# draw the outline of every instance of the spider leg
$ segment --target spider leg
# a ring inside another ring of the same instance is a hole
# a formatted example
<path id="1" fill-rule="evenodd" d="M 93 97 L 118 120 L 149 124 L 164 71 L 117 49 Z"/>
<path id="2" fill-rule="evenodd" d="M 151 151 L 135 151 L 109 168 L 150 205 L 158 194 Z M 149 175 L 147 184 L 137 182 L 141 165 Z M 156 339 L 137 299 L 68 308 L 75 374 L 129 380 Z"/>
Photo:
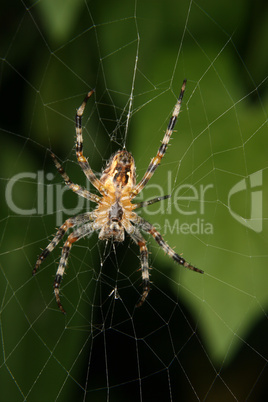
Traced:
<path id="1" fill-rule="evenodd" d="M 63 237 L 67 230 L 72 227 L 92 219 L 92 213 L 86 213 L 84 214 L 79 215 L 76 217 L 67 219 L 63 224 L 58 230 L 56 234 L 52 240 L 39 256 L 37 260 L 34 268 L 32 272 L 33 275 L 35 275 L 39 267 L 43 261 L 53 250 L 58 244 Z"/>
<path id="2" fill-rule="evenodd" d="M 69 235 L 62 249 L 62 252 L 58 268 L 56 274 L 54 282 L 54 292 L 57 304 L 60 309 L 62 313 L 66 313 L 61 303 L 60 298 L 59 291 L 61 282 L 66 268 L 70 250 L 73 244 L 74 243 L 84 237 L 90 234 L 94 231 L 93 225 L 92 221 L 75 230 Z"/>
<path id="3" fill-rule="evenodd" d="M 82 187 L 72 182 L 69 177 L 66 173 L 62 166 L 59 162 L 56 157 L 52 152 L 51 156 L 58 171 L 61 175 L 62 176 L 65 183 L 70 189 L 78 195 L 97 203 L 100 201 L 100 197 L 96 195 L 91 193 Z"/>
<path id="4" fill-rule="evenodd" d="M 143 292 L 139 300 L 136 305 L 136 307 L 141 307 L 148 295 L 150 290 L 149 268 L 148 259 L 148 251 L 145 240 L 142 236 L 138 229 L 131 225 L 133 227 L 129 227 L 127 231 L 130 236 L 139 247 L 140 249 L 141 268 L 140 269 L 142 274 L 142 278 Z"/>
<path id="5" fill-rule="evenodd" d="M 158 197 L 150 200 L 134 204 L 133 203 L 134 207 L 133 209 L 136 209 L 145 207 L 151 205 L 155 203 L 166 199 L 171 198 L 171 195 L 166 195 L 164 196 Z"/>
<path id="6" fill-rule="evenodd" d="M 143 177 L 139 183 L 135 186 L 132 192 L 132 195 L 135 196 L 141 192 L 144 187 L 152 177 L 155 171 L 159 165 L 166 151 L 169 141 L 174 129 L 177 118 L 180 112 L 181 106 L 182 101 L 185 90 L 186 84 L 186 78 L 183 82 L 180 94 L 172 115 L 169 122 L 167 129 L 163 138 L 162 143 L 158 151 L 156 156 L 152 159 Z"/>
<path id="7" fill-rule="evenodd" d="M 86 104 L 91 95 L 93 94 L 94 90 L 91 90 L 86 96 L 80 107 L 78 108 L 75 119 L 76 121 L 76 153 L 78 162 L 85 175 L 95 188 L 97 188 L 99 192 L 104 192 L 104 189 L 102 184 L 100 181 L 93 172 L 86 158 L 84 157 L 83 152 L 83 147 L 82 124 L 82 118 Z"/>
<path id="8" fill-rule="evenodd" d="M 141 229 L 152 235 L 160 247 L 177 263 L 190 270 L 203 274 L 205 272 L 195 267 L 189 263 L 172 249 L 164 240 L 160 233 L 154 228 L 155 227 L 139 216 L 137 214 L 136 217 L 135 223 L 139 225 Z"/>

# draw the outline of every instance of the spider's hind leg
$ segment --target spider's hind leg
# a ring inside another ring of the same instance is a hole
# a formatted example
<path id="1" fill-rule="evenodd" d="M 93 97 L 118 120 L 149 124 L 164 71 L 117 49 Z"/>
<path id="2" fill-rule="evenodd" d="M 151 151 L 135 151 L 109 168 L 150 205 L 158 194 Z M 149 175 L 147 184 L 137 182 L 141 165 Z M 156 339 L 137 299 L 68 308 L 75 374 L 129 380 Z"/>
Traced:
<path id="1" fill-rule="evenodd" d="M 74 226 L 74 222 L 73 218 L 68 218 L 58 230 L 56 234 L 52 240 L 39 256 L 37 260 L 34 268 L 32 272 L 33 275 L 35 275 L 39 267 L 45 258 L 50 254 L 60 241 L 63 237 L 67 230 L 73 226 Z"/>
<path id="2" fill-rule="evenodd" d="M 61 312 L 65 314 L 65 311 L 61 303 L 60 298 L 59 291 L 61 282 L 66 268 L 71 247 L 77 241 L 86 236 L 91 234 L 94 231 L 92 222 L 83 225 L 72 232 L 68 237 L 62 249 L 62 252 L 58 268 L 56 274 L 54 282 L 54 292 L 57 304 L 61 311 Z"/>
<path id="3" fill-rule="evenodd" d="M 204 271 L 198 268 L 197 268 L 189 263 L 182 257 L 173 250 L 164 240 L 161 234 L 155 229 L 153 225 L 152 225 L 144 219 L 137 215 L 136 219 L 136 223 L 139 224 L 141 229 L 153 236 L 153 237 L 158 244 L 164 251 L 166 253 L 177 263 L 190 270 L 203 274 L 205 272 Z"/>
<path id="4" fill-rule="evenodd" d="M 54 292 L 57 304 L 60 309 L 62 313 L 66 313 L 61 303 L 60 299 L 59 290 L 62 279 L 67 265 L 68 258 L 72 244 L 78 240 L 79 240 L 79 237 L 75 236 L 74 232 L 69 235 L 67 240 L 64 244 L 60 261 L 56 274 L 54 282 Z"/>
<path id="5" fill-rule="evenodd" d="M 150 290 L 149 268 L 148 261 L 148 251 L 145 240 L 141 241 L 139 241 L 138 244 L 140 248 L 141 264 L 142 280 L 143 292 L 139 300 L 136 305 L 136 307 L 141 307 L 148 295 Z"/>
<path id="6" fill-rule="evenodd" d="M 150 290 L 150 278 L 149 269 L 150 271 L 148 260 L 148 251 L 145 240 L 142 236 L 138 229 L 133 227 L 133 231 L 129 232 L 128 232 L 131 237 L 138 246 L 139 246 L 140 250 L 141 268 L 140 268 L 142 276 L 142 280 L 143 292 L 139 300 L 136 305 L 136 307 L 141 307 L 148 295 Z"/>

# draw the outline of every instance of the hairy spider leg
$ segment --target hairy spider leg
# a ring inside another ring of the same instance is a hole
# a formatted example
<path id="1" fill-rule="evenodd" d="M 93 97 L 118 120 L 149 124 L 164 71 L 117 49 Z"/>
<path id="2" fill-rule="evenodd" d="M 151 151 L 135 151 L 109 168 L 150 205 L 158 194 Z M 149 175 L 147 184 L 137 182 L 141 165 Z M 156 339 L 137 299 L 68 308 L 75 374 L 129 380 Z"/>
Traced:
<path id="1" fill-rule="evenodd" d="M 76 226 L 87 221 L 92 220 L 92 212 L 88 212 L 77 216 L 76 217 L 67 219 L 61 226 L 52 240 L 39 256 L 37 260 L 34 268 L 32 272 L 33 275 L 35 275 L 39 267 L 44 260 L 53 250 L 58 244 L 65 234 L 68 229 L 72 227 Z"/>
<path id="2" fill-rule="evenodd" d="M 128 228 L 127 232 L 134 241 L 139 247 L 140 248 L 140 252 L 141 268 L 140 268 L 142 275 L 142 280 L 143 292 L 139 300 L 136 305 L 136 307 L 141 307 L 147 297 L 150 290 L 149 267 L 148 258 L 148 249 L 146 245 L 146 241 L 143 237 L 138 229 L 133 226 L 132 225 L 132 229 Z"/>
<path id="3" fill-rule="evenodd" d="M 132 192 L 133 197 L 140 193 L 145 186 L 151 178 L 159 165 L 162 159 L 165 154 L 169 141 L 174 129 L 179 113 L 180 113 L 181 105 L 186 85 L 186 78 L 183 82 L 180 94 L 172 115 L 169 122 L 167 129 L 163 138 L 162 143 L 158 151 L 156 156 L 152 159 L 143 177 L 139 183 L 135 187 Z"/>
<path id="4" fill-rule="evenodd" d="M 135 223 L 139 224 L 140 228 L 153 236 L 155 240 L 158 244 L 164 251 L 166 253 L 177 263 L 190 270 L 203 274 L 205 272 L 195 267 L 189 263 L 172 249 L 164 240 L 161 234 L 155 229 L 153 225 L 152 225 L 144 219 L 137 215 L 137 219 Z"/>
<path id="5" fill-rule="evenodd" d="M 83 147 L 82 124 L 82 117 L 88 100 L 94 92 L 92 89 L 86 96 L 80 107 L 78 108 L 75 119 L 76 121 L 76 154 L 78 162 L 81 168 L 88 179 L 92 184 L 101 193 L 105 192 L 103 185 L 93 172 L 89 165 L 88 160 L 84 157 L 83 152 Z"/>
<path id="6" fill-rule="evenodd" d="M 62 177 L 66 185 L 74 192 L 79 195 L 96 203 L 100 203 L 99 202 L 101 198 L 100 197 L 96 195 L 91 193 L 79 185 L 75 184 L 71 181 L 69 177 L 66 173 L 64 169 L 57 159 L 55 155 L 51 152 L 51 156 L 58 171 Z"/>
<path id="7" fill-rule="evenodd" d="M 153 199 L 146 201 L 141 202 L 134 204 L 133 203 L 134 207 L 133 209 L 143 208 L 147 206 L 151 205 L 155 203 L 166 199 L 171 198 L 171 195 L 164 195 L 166 196 L 157 197 Z"/>
<path id="8" fill-rule="evenodd" d="M 94 231 L 93 222 L 91 222 L 73 231 L 68 237 L 62 249 L 62 252 L 58 268 L 56 274 L 54 282 L 54 292 L 57 304 L 60 309 L 62 313 L 66 313 L 61 303 L 60 298 L 59 292 L 62 279 L 66 268 L 71 247 L 72 247 L 73 243 L 90 234 Z"/>

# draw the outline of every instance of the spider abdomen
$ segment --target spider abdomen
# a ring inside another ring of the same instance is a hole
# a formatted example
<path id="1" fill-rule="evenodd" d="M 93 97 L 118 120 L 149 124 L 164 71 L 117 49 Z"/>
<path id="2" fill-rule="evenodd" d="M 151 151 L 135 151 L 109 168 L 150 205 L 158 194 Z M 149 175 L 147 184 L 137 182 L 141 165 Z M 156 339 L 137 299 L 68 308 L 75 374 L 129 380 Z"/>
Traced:
<path id="1" fill-rule="evenodd" d="M 132 189 L 136 183 L 136 179 L 135 164 L 134 160 L 132 156 L 128 151 L 124 150 L 120 150 L 113 155 L 110 159 L 106 167 L 101 176 L 100 180 L 104 185 L 104 186 L 110 190 L 113 188 L 115 192 L 124 188 L 128 188 Z"/>
<path id="2" fill-rule="evenodd" d="M 101 230 L 99 234 L 99 239 L 102 240 L 111 240 L 117 242 L 123 242 L 125 238 L 124 228 L 121 223 L 122 222 L 117 222 L 109 220 L 101 229 Z"/>

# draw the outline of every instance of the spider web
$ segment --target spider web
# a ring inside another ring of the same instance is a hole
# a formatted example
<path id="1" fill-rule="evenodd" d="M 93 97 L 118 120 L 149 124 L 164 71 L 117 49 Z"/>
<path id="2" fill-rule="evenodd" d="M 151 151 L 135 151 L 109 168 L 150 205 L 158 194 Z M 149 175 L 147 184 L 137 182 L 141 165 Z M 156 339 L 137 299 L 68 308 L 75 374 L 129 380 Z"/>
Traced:
<path id="1" fill-rule="evenodd" d="M 160 400 L 220 400 L 261 400 L 267 390 L 267 228 L 267 64 L 267 3 L 192 1 L 148 3 L 137 0 L 96 4 L 90 1 L 63 2 L 46 0 L 35 2 L 13 0 L 12 5 L 2 5 L 1 20 L 1 136 L 1 225 L 0 280 L 1 392 L 3 400 Z M 188 261 L 206 272 L 202 275 L 184 270 L 168 258 L 152 239 L 146 237 L 150 254 L 152 289 L 142 308 L 134 308 L 142 290 L 138 249 L 128 238 L 123 245 L 99 242 L 96 233 L 73 246 L 61 289 L 61 300 L 68 314 L 62 315 L 56 306 L 52 286 L 61 250 L 58 246 L 45 261 L 34 279 L 31 273 L 41 247 L 45 248 L 59 226 L 66 218 L 94 207 L 66 189 L 50 158 L 50 149 L 57 155 L 72 180 L 92 190 L 76 163 L 74 115 L 87 91 L 95 87 L 94 97 L 89 100 L 83 120 L 84 151 L 94 171 L 99 173 L 112 153 L 125 146 L 135 157 L 138 178 L 142 177 L 162 138 L 184 78 L 188 79 L 181 112 L 166 155 L 159 168 L 138 199 L 144 200 L 168 194 L 172 198 L 146 208 L 140 213 L 160 230 L 169 244 Z"/>

